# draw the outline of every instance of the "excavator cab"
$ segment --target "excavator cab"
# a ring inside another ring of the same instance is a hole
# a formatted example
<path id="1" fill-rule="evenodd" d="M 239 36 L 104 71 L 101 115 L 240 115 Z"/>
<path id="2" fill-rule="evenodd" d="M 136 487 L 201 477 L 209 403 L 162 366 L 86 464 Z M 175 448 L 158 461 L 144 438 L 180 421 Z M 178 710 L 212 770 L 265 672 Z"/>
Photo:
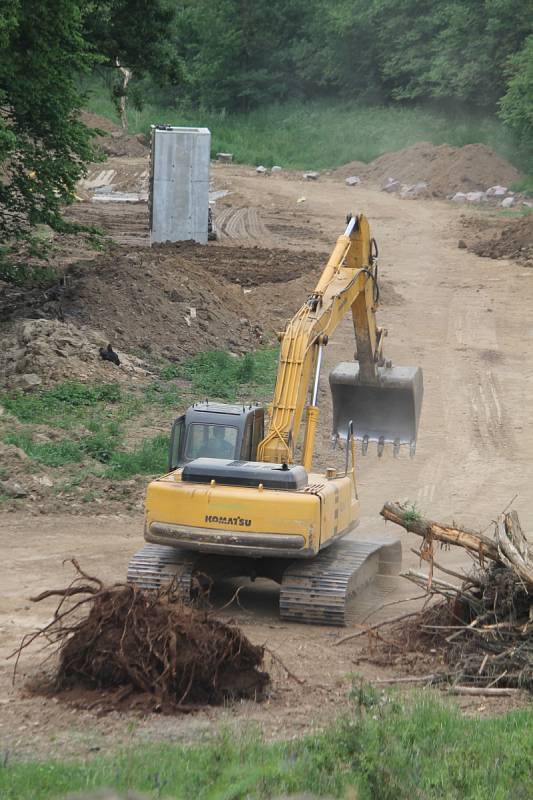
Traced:
<path id="1" fill-rule="evenodd" d="M 169 453 L 169 472 L 198 458 L 212 458 L 232 460 L 252 461 L 256 459 L 257 447 L 264 435 L 264 408 L 257 405 L 227 404 L 206 401 L 192 404 L 184 415 L 175 420 L 172 429 Z"/>
<path id="2" fill-rule="evenodd" d="M 375 378 L 369 381 L 363 378 L 358 362 L 344 362 L 337 365 L 330 374 L 329 379 L 333 405 L 333 435 L 341 439 L 347 439 L 349 428 L 352 421 L 354 438 L 362 442 L 362 450 L 365 454 L 369 442 L 377 442 L 380 457 L 387 442 L 393 444 L 394 454 L 398 456 L 400 445 L 409 445 L 411 455 L 414 455 L 423 395 L 423 384 L 422 371 L 419 367 L 379 366 L 375 368 Z"/>

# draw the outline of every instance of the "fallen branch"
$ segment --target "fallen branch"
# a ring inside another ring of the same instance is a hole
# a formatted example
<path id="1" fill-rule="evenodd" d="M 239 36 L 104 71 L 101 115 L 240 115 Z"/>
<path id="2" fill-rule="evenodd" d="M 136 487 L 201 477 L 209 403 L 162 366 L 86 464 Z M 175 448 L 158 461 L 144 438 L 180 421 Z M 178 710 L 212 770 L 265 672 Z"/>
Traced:
<path id="1" fill-rule="evenodd" d="M 507 687 L 495 688 L 475 687 L 469 686 L 453 686 L 448 689 L 450 694 L 461 695 L 486 696 L 512 696 L 518 694 L 521 690 L 517 688 L 511 688 Z"/>
<path id="2" fill-rule="evenodd" d="M 408 613 L 380 622 L 374 624 L 370 626 L 366 626 L 363 630 L 352 633 L 345 636 L 333 643 L 333 646 L 338 646 L 352 639 L 357 638 L 387 625 L 396 623 L 412 617 L 417 616 L 419 612 L 417 611 Z"/>
<path id="3" fill-rule="evenodd" d="M 486 557 L 496 561 L 500 561 L 500 556 L 498 548 L 494 541 L 479 533 L 444 525 L 413 514 L 407 505 L 403 505 L 399 503 L 386 502 L 380 513 L 382 517 L 427 540 L 435 540 L 459 546 L 478 554 L 481 560 Z"/>

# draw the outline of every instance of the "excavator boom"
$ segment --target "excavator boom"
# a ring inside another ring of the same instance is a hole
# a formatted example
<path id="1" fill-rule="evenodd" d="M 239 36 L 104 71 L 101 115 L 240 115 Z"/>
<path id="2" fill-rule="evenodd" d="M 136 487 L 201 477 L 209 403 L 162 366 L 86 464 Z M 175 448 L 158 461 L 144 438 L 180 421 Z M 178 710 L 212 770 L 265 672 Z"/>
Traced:
<path id="1" fill-rule="evenodd" d="M 382 349 L 385 332 L 376 325 L 375 313 L 379 299 L 377 249 L 365 216 L 350 217 L 345 233 L 340 236 L 315 290 L 289 323 L 281 336 L 281 350 L 268 433 L 259 446 L 258 454 L 261 461 L 293 463 L 303 416 L 306 409 L 306 425 L 302 462 L 307 471 L 312 465 L 315 432 L 318 418 L 317 391 L 323 348 L 345 315 L 351 312 L 357 347 L 357 361 L 344 364 L 330 376 L 334 408 L 334 434 L 346 439 L 349 422 L 353 420 L 355 437 L 365 442 L 377 440 L 379 454 L 385 442 L 393 442 L 396 451 L 400 444 L 408 443 L 414 452 L 423 388 L 421 369 L 394 367 L 383 359 Z M 308 402 L 309 386 L 314 375 L 313 390 Z"/>

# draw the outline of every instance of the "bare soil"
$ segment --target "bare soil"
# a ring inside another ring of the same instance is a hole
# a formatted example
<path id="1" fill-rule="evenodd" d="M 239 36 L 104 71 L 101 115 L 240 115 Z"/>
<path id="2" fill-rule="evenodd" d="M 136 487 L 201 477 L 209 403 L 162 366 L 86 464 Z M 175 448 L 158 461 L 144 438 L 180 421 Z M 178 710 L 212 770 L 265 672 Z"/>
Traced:
<path id="1" fill-rule="evenodd" d="M 533 213 L 529 213 L 522 217 L 508 220 L 502 224 L 499 233 L 491 231 L 480 236 L 480 240 L 472 244 L 470 249 L 478 255 L 496 259 L 512 259 L 526 266 L 533 266 Z"/>
<path id="2" fill-rule="evenodd" d="M 522 366 L 533 358 L 533 331 L 530 320 L 533 303 L 533 271 L 513 262 L 495 262 L 456 247 L 464 232 L 460 209 L 436 200 L 407 203 L 364 185 L 351 189 L 332 176 L 314 183 L 280 175 L 266 179 L 248 167 L 214 166 L 214 188 L 229 188 L 233 192 L 216 205 L 222 231 L 221 244 L 209 247 L 188 267 L 179 265 L 194 257 L 195 248 L 153 250 L 151 257 L 127 246 L 99 257 L 77 277 L 84 301 L 68 300 L 71 318 L 114 330 L 126 347 L 143 339 L 163 353 L 164 342 L 178 357 L 189 351 L 188 336 L 194 336 L 196 349 L 207 349 L 216 338 L 207 330 L 182 327 L 182 311 L 191 305 L 203 310 L 196 321 L 221 326 L 239 318 L 239 326 L 218 344 L 229 343 L 230 335 L 242 344 L 240 321 L 243 306 L 250 325 L 243 329 L 276 330 L 306 298 L 312 287 L 317 263 L 303 253 L 330 250 L 343 227 L 347 210 L 364 211 L 380 246 L 380 270 L 385 288 L 379 320 L 390 331 L 385 351 L 395 364 L 420 364 L 424 370 L 425 396 L 416 458 L 368 455 L 359 459 L 359 490 L 364 516 L 359 527 L 362 533 L 397 535 L 378 515 L 384 500 L 408 498 L 431 516 L 482 529 L 518 493 L 515 505 L 526 531 L 533 529 L 530 489 L 533 480 L 531 406 L 533 375 Z M 238 601 L 221 614 L 235 618 L 253 644 L 266 644 L 303 683 L 292 679 L 279 664 L 265 664 L 273 679 L 270 696 L 261 706 L 245 701 L 237 705 L 169 718 L 82 710 L 24 693 L 22 681 L 11 687 L 12 663 L 4 660 L 25 633 L 48 620 L 54 604 L 30 605 L 27 597 L 53 585 L 63 585 L 68 571 L 62 560 L 75 555 L 88 570 L 111 582 L 124 576 L 129 557 L 142 543 L 142 512 L 134 509 L 128 513 L 75 516 L 44 513 L 37 517 L 23 512 L 0 515 L 5 570 L 0 641 L 0 746 L 17 757 L 83 756 L 115 746 L 156 740 L 192 742 L 225 724 L 239 728 L 253 721 L 271 738 L 288 738 L 323 724 L 344 710 L 353 672 L 374 680 L 409 674 L 424 663 L 368 664 L 373 641 L 365 636 L 334 648 L 333 643 L 348 631 L 281 623 L 277 611 L 277 586 L 261 581 L 243 587 Z M 326 375 L 334 364 L 352 357 L 354 346 L 352 323 L 348 318 L 328 345 L 319 398 L 321 425 L 316 466 L 342 465 L 342 453 L 330 449 L 331 406 Z M 372 597 L 354 620 L 376 619 L 415 607 L 413 601 L 375 611 L 381 603 L 409 599 L 414 590 L 401 582 L 384 597 Z M 468 713 L 495 713 L 523 703 L 524 699 L 459 700 Z M 419 564 L 409 547 L 419 544 L 402 532 L 405 566 Z M 212 600 L 220 608 L 234 595 L 235 584 L 227 583 Z M 35 673 L 36 653 L 25 655 L 21 671 L 29 677 Z M 214 275 L 204 254 L 214 252 L 222 274 Z M 171 300 L 165 292 L 180 291 L 183 282 L 190 292 L 183 300 Z M 103 203 L 100 212 L 119 224 L 118 211 Z M 244 247 L 257 249 L 258 279 L 252 277 L 254 258 Z M 214 296 L 223 298 L 229 308 L 213 308 Z M 441 554 L 440 559 L 453 567 L 456 554 Z M 288 260 L 287 281 L 278 280 Z M 251 331 L 247 347 L 257 341 Z"/>
<path id="3" fill-rule="evenodd" d="M 421 142 L 396 152 L 384 154 L 366 166 L 356 161 L 343 166 L 334 171 L 334 175 L 344 178 L 357 174 L 367 182 L 382 184 L 391 178 L 407 184 L 427 182 L 429 195 L 436 197 L 446 197 L 457 192 L 467 192 L 487 189 L 497 184 L 509 187 L 520 179 L 519 171 L 498 155 L 490 148 L 482 144 L 471 144 L 461 147 L 455 147 L 448 145 L 434 145 L 428 142 Z"/>

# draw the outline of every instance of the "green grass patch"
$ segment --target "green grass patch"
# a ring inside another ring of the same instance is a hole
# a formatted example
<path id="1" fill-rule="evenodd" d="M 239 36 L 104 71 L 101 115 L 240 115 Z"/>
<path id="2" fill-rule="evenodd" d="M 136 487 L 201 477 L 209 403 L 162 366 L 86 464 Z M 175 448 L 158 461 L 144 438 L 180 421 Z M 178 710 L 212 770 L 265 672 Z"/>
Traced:
<path id="1" fill-rule="evenodd" d="M 191 381 L 193 392 L 200 396 L 204 396 L 226 400 L 236 400 L 239 394 L 248 393 L 254 390 L 261 392 L 270 392 L 274 385 L 279 354 L 279 350 L 275 348 L 255 351 L 239 357 L 234 357 L 224 351 L 217 350 L 201 353 L 184 363 L 181 368 L 181 375 Z"/>
<path id="2" fill-rule="evenodd" d="M 78 382 L 63 382 L 48 390 L 43 390 L 32 393 L 18 392 L 0 395 L 0 402 L 6 410 L 23 422 L 27 423 L 52 425 L 56 427 L 66 427 L 71 425 L 73 419 L 80 420 L 100 407 L 110 404 L 118 404 L 123 398 L 120 387 L 116 384 L 86 384 Z"/>
<path id="3" fill-rule="evenodd" d="M 486 144 L 525 172 L 533 172 L 530 155 L 519 149 L 513 136 L 496 117 L 488 114 L 448 113 L 436 105 L 424 107 L 368 106 L 353 102 L 317 100 L 265 106 L 244 114 L 175 109 L 147 103 L 140 112 L 130 107 L 128 114 L 130 132 L 148 133 L 151 124 L 164 123 L 181 126 L 208 126 L 212 135 L 212 152 L 231 152 L 238 163 L 271 165 L 277 164 L 294 169 L 329 169 L 354 160 L 368 162 L 385 153 L 395 151 L 420 141 L 461 146 L 477 142 Z M 86 105 L 89 110 L 118 122 L 116 110 L 106 88 L 93 82 Z"/>
<path id="4" fill-rule="evenodd" d="M 167 472 L 168 462 L 169 435 L 160 434 L 150 439 L 146 439 L 131 451 L 116 450 L 111 456 L 108 467 L 104 473 L 106 477 L 117 479 L 126 479 L 138 474 L 145 475 L 155 475 Z"/>
<path id="5" fill-rule="evenodd" d="M 455 709 L 423 695 L 400 702 L 365 688 L 354 694 L 355 709 L 323 733 L 284 743 L 265 743 L 257 733 L 249 732 L 239 736 L 227 731 L 206 746 L 180 747 L 169 745 L 145 745 L 135 749 L 76 762 L 59 761 L 12 763 L 0 767 L 0 796 L 5 800 L 51 800 L 71 792 L 92 791 L 106 787 L 122 792 L 135 790 L 151 798 L 214 800 L 240 800 L 310 792 L 317 796 L 356 797 L 360 800 L 456 800 L 529 800 L 533 793 L 533 719 L 531 711 L 523 710 L 488 719 L 465 718 Z"/>
<path id="6" fill-rule="evenodd" d="M 7 444 L 12 444 L 22 449 L 31 459 L 50 467 L 60 467 L 70 463 L 78 463 L 82 461 L 85 455 L 83 447 L 80 442 L 68 439 L 46 442 L 35 442 L 30 432 L 23 431 L 4 435 L 2 440 Z"/>

